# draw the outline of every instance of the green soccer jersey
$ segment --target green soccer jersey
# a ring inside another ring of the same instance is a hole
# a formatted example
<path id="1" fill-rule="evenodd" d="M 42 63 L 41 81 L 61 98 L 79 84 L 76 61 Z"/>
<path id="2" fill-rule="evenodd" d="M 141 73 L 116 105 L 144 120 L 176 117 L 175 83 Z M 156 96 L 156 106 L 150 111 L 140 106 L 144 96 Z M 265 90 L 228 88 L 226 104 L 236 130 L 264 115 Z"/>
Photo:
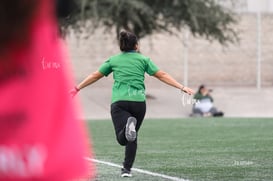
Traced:
<path id="1" fill-rule="evenodd" d="M 99 67 L 99 72 L 106 76 L 113 72 L 114 83 L 112 90 L 112 103 L 119 101 L 139 101 L 137 102 L 145 101 L 146 98 L 145 93 L 145 87 L 144 82 L 145 76 L 145 72 L 150 75 L 154 75 L 159 69 L 150 59 L 151 58 L 146 57 L 139 53 L 134 51 L 132 52 L 123 52 L 117 55 L 111 57 Z"/>

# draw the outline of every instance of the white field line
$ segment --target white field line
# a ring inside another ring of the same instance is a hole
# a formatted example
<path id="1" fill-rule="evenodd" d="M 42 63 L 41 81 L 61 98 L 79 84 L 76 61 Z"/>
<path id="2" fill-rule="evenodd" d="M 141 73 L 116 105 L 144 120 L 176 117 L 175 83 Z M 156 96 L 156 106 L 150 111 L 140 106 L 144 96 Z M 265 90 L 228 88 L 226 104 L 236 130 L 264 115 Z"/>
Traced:
<path id="1" fill-rule="evenodd" d="M 176 177 L 166 175 L 162 174 L 149 171 L 141 169 L 133 168 L 132 169 L 133 171 L 141 173 L 152 176 L 157 177 L 158 177 L 171 180 L 174 181 L 190 181 L 188 180 Z M 86 160 L 106 165 L 119 168 L 122 168 L 122 166 L 114 163 L 103 161 L 99 160 L 86 157 L 85 158 Z"/>

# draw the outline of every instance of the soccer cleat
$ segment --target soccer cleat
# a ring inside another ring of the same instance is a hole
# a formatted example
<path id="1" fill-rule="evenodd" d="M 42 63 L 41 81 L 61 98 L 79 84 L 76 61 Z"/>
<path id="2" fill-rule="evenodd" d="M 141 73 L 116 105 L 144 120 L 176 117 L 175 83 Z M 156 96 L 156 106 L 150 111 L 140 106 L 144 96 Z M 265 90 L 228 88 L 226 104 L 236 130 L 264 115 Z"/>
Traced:
<path id="1" fill-rule="evenodd" d="M 125 132 L 125 136 L 128 141 L 131 142 L 135 141 L 136 137 L 136 129 L 135 129 L 137 121 L 136 118 L 133 117 L 129 117 L 127 121 Z"/>
<path id="2" fill-rule="evenodd" d="M 122 168 L 121 171 L 121 177 L 132 177 L 131 171 L 127 170 L 126 168 Z"/>
<path id="3" fill-rule="evenodd" d="M 224 113 L 219 111 L 219 112 L 214 113 L 213 116 L 216 117 L 220 117 L 224 116 Z"/>

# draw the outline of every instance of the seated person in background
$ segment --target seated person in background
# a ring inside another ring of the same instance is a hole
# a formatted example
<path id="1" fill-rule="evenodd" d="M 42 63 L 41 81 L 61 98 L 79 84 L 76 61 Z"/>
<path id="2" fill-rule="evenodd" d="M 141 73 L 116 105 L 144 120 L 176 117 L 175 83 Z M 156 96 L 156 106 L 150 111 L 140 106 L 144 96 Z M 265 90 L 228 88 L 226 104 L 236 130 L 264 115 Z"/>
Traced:
<path id="1" fill-rule="evenodd" d="M 194 100 L 195 98 L 197 102 L 194 104 L 193 109 L 193 116 L 200 116 L 205 117 L 212 116 L 216 117 L 223 116 L 224 114 L 223 112 L 219 111 L 214 107 L 213 106 L 213 99 L 211 95 L 209 94 L 213 91 L 210 89 L 208 89 L 204 86 L 206 85 L 201 85 L 199 88 L 198 92 L 194 95 Z"/>

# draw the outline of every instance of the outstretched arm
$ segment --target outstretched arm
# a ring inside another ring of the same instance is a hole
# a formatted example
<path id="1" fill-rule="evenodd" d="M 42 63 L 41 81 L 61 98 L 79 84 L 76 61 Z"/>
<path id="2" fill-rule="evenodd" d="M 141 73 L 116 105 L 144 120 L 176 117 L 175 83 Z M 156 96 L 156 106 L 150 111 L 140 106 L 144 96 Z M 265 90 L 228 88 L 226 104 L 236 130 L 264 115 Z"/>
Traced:
<path id="1" fill-rule="evenodd" d="M 184 92 L 190 95 L 191 95 L 195 92 L 193 90 L 189 88 L 184 86 L 178 82 L 171 76 L 167 73 L 161 70 L 157 71 L 154 75 L 154 77 L 158 78 L 161 81 L 169 85 L 179 89 Z"/>
<path id="2" fill-rule="evenodd" d="M 94 83 L 95 82 L 102 78 L 104 75 L 98 71 L 96 71 L 92 73 L 87 77 L 79 84 L 77 86 L 76 85 L 74 89 L 70 91 L 70 93 L 72 96 L 72 97 L 76 95 L 79 90 L 82 89 L 87 86 Z"/>
<path id="3" fill-rule="evenodd" d="M 102 78 L 104 75 L 98 71 L 96 71 L 92 73 L 86 78 L 77 86 L 75 87 L 79 90 L 91 84 L 92 84 Z"/>

